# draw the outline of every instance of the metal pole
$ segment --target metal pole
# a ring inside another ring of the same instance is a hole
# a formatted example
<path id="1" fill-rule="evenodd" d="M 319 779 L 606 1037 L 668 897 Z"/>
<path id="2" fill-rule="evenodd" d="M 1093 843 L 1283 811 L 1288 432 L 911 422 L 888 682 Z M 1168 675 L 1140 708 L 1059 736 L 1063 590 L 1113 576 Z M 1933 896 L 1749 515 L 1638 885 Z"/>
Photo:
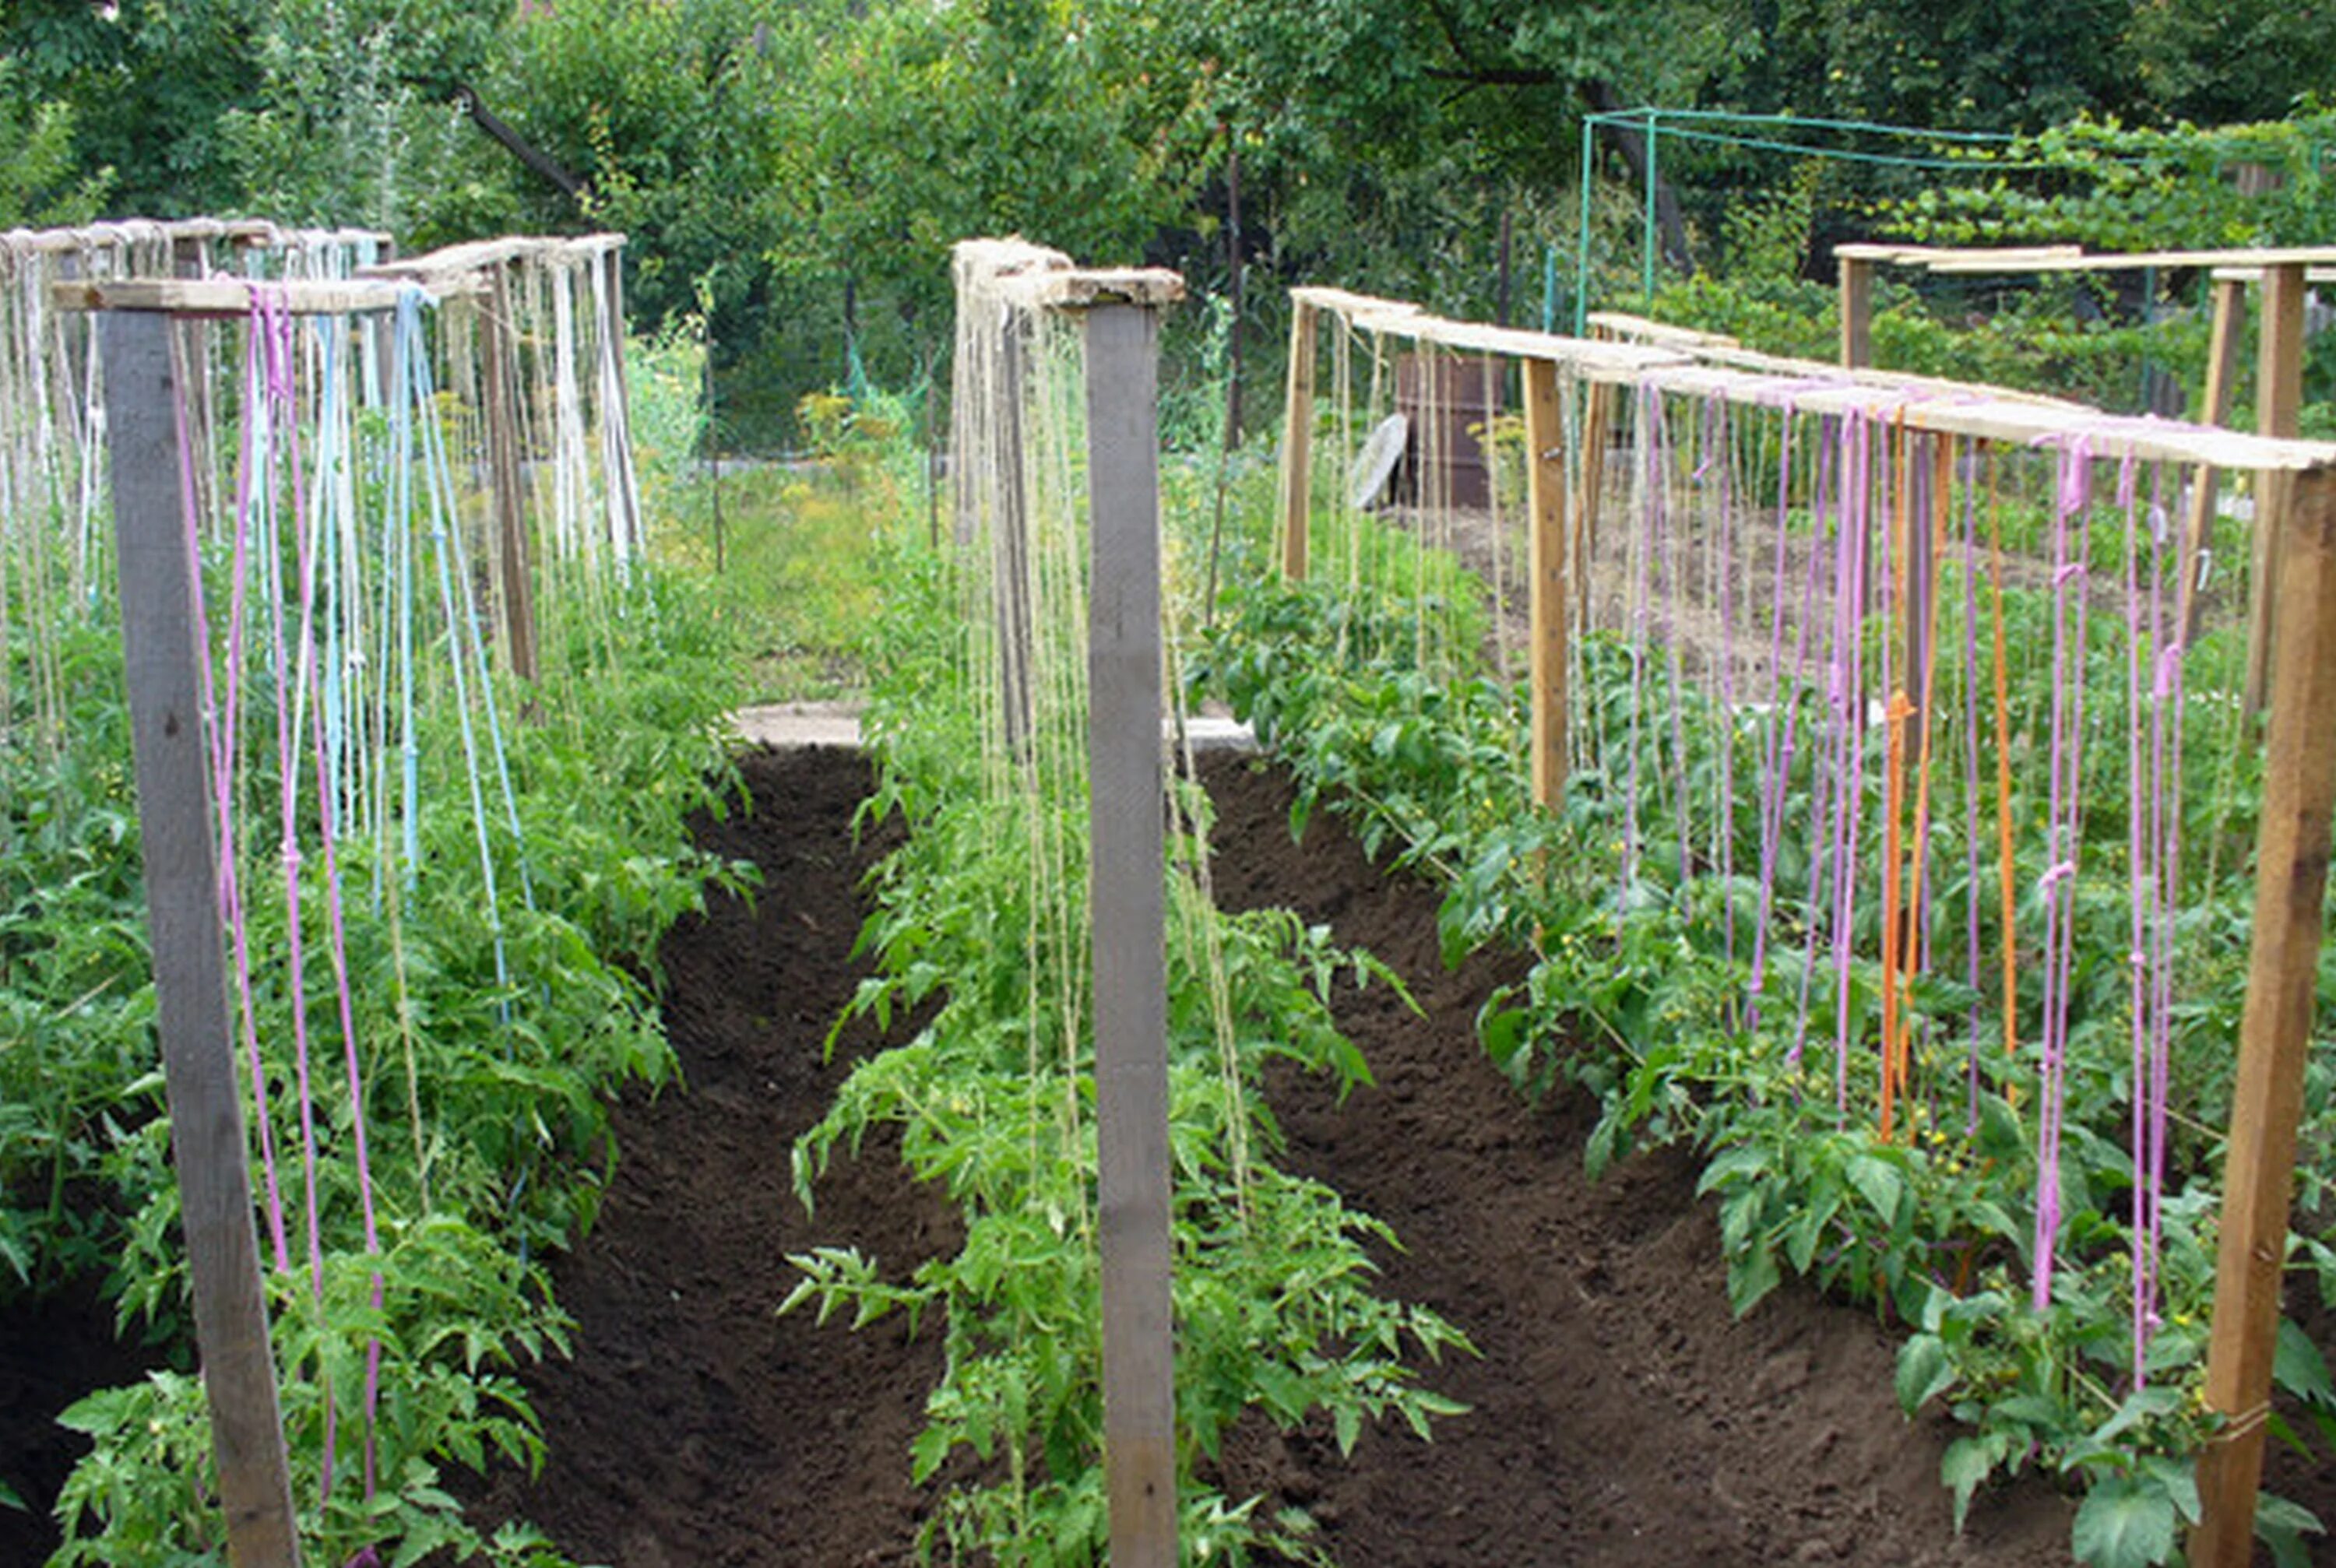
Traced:
<path id="1" fill-rule="evenodd" d="M 1659 112 L 1648 111 L 1645 133 L 1646 167 L 1642 233 L 1642 279 L 1645 313 L 1651 317 L 1654 304 L 1659 224 L 1658 212 Z"/>
<path id="2" fill-rule="evenodd" d="M 1593 113 L 1584 118 L 1581 149 L 1579 210 L 1577 239 L 1573 334 L 1578 336 L 1585 335 L 1588 303 L 1595 133 L 1604 116 Z"/>

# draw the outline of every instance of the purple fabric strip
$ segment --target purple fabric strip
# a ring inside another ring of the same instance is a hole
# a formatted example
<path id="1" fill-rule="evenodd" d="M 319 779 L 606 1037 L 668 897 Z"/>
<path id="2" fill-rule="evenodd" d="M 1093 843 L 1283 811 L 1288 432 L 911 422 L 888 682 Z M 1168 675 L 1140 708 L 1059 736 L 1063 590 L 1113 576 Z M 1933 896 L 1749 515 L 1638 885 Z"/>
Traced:
<path id="1" fill-rule="evenodd" d="M 1978 999 L 1981 992 L 1982 967 L 1981 905 L 1980 804 L 1981 790 L 1978 582 L 1980 553 L 1977 527 L 1978 475 L 1974 472 L 1964 479 L 1964 663 L 1966 848 L 1966 980 L 1974 998 L 1968 1016 L 1969 1037 L 1966 1068 L 1966 1136 L 1975 1135 L 1979 1123 L 1979 1090 L 1983 1010 Z"/>
<path id="2" fill-rule="evenodd" d="M 319 828 L 332 963 L 341 1030 L 365 1244 L 369 1254 L 380 1252 L 362 1071 L 358 1055 L 339 867 L 330 762 L 323 722 L 323 693 L 316 656 L 316 560 L 310 538 L 287 329 L 280 380 L 270 391 L 281 398 L 288 436 L 290 483 L 301 617 L 297 659 L 298 679 L 307 698 L 308 729 L 318 803 Z M 369 1340 L 364 1404 L 365 1423 L 364 1482 L 365 1496 L 374 1494 L 376 1446 L 373 1422 L 377 1407 L 380 1343 Z M 382 1306 L 384 1282 L 377 1268 L 372 1277 L 374 1306 Z"/>
<path id="3" fill-rule="evenodd" d="M 182 396 L 174 405 L 189 579 L 193 589 L 198 677 L 210 762 L 210 787 L 219 849 L 218 892 L 222 922 L 229 933 L 238 1001 L 238 1023 L 245 1048 L 262 1159 L 264 1196 L 273 1264 L 279 1273 L 289 1271 L 289 1253 L 267 1079 L 258 1037 L 248 926 L 242 913 L 232 786 L 233 759 L 238 751 L 231 716 L 239 681 L 239 665 L 230 657 L 225 674 L 230 712 L 221 713 L 212 659 L 213 634 L 200 559 L 200 511 L 186 406 Z M 248 507 L 238 505 L 236 541 L 236 614 L 241 614 L 241 568 L 247 559 L 244 529 Z"/>
<path id="4" fill-rule="evenodd" d="M 1838 830 L 1835 848 L 1835 911 L 1834 940 L 1836 980 L 1835 1076 L 1837 1120 L 1845 1126 L 1848 1111 L 1849 1027 L 1857 852 L 1861 839 L 1865 725 L 1864 627 L 1868 589 L 1867 568 L 1872 525 L 1872 451 L 1874 425 L 1863 413 L 1853 411 L 1844 418 L 1844 569 L 1839 592 L 1837 623 L 1846 652 L 1845 679 L 1838 706 L 1846 732 L 1847 765 L 1841 777 L 1846 809 L 1835 813 Z"/>
<path id="5" fill-rule="evenodd" d="M 1811 1015 L 1810 998 L 1822 921 L 1818 914 L 1836 798 L 1843 734 L 1830 691 L 1817 745 L 1835 765 L 1813 769 L 1812 810 L 1808 833 L 1811 847 L 1809 889 L 1804 907 L 1806 935 L 1796 1008 L 1795 1034 L 1787 1062 L 1797 1073 L 1806 1047 Z M 1815 601 L 1827 529 L 1840 530 L 1836 501 L 1838 428 L 1835 420 L 1822 419 L 1816 437 L 1817 475 L 1812 507 L 1812 525 L 1804 589 L 1802 626 L 1796 641 L 1796 678 L 1807 669 L 1806 648 L 1810 628 L 1816 623 Z M 1828 628 L 1825 661 L 1830 669 L 1837 646 L 1840 581 L 1838 570 L 1831 577 L 1825 620 Z M 1788 714 L 1783 750 L 1776 771 L 1779 781 L 1790 781 L 1794 717 Z M 1776 806 L 1777 837 L 1781 841 L 1784 809 L 1781 786 Z"/>
<path id="6" fill-rule="evenodd" d="M 1747 1025 L 1757 1028 L 1765 975 L 1767 926 L 1772 915 L 1776 853 L 1789 745 L 1784 648 L 1784 631 L 1790 540 L 1789 523 L 1795 414 L 1788 402 L 1783 408 L 1780 423 L 1769 663 L 1768 706 L 1762 758 L 1757 918 L 1755 922 L 1747 991 Z M 1816 552 L 1814 534 L 1809 552 L 1813 563 Z M 1805 603 L 1802 630 L 1806 633 L 1806 609 Z"/>
<path id="7" fill-rule="evenodd" d="M 1708 443 L 1716 449 L 1718 470 L 1716 503 L 1718 522 L 1711 533 L 1718 550 L 1717 594 L 1720 628 L 1720 706 L 1718 742 L 1720 800 L 1718 831 L 1724 958 L 1732 969 L 1736 956 L 1734 888 L 1735 793 L 1733 774 L 1736 703 L 1734 675 L 1734 602 L 1733 458 L 1728 406 L 1724 400 L 1712 399 Z"/>

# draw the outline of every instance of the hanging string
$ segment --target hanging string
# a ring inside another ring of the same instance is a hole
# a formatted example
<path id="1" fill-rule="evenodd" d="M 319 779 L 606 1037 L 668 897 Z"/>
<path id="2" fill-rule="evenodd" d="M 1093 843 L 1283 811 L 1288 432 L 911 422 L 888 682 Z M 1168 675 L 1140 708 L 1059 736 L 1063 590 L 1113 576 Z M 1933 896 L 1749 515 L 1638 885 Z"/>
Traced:
<path id="1" fill-rule="evenodd" d="M 1962 667 L 1965 829 L 1966 984 L 1972 998 L 1967 1010 L 1966 1095 L 1965 1135 L 1975 1135 L 1980 1124 L 1980 1096 L 1983 1008 L 1981 1002 L 1983 949 L 1981 916 L 1980 692 L 1979 627 L 1980 623 L 1977 463 L 1980 454 L 1976 442 L 1964 461 L 1961 556 L 1964 639 Z"/>
<path id="2" fill-rule="evenodd" d="M 1927 548 L 1915 579 L 1920 587 L 1919 606 L 1909 607 L 1910 625 L 1920 624 L 1922 632 L 1917 720 L 1920 726 L 1915 761 L 1916 788 L 1911 841 L 1907 916 L 1913 933 L 1911 974 L 1931 969 L 1930 928 L 1926 898 L 1933 781 L 1933 742 L 1939 727 L 1932 718 L 1938 705 L 1939 604 L 1938 564 L 1943 557 L 1955 453 L 1950 438 L 1935 436 L 1929 439 L 1930 464 L 1917 472 L 1929 485 L 1916 524 L 1926 529 Z M 1917 1025 L 1909 1001 L 1902 1008 L 1898 1075 L 1902 1085 L 1911 1085 L 1912 1036 Z"/>
<path id="3" fill-rule="evenodd" d="M 365 1090 L 359 1057 L 336 842 L 338 836 L 332 757 L 322 722 L 307 726 L 316 790 L 321 855 L 331 962 L 341 1031 L 364 1242 L 369 1255 L 380 1251 Z M 303 482 L 291 359 L 290 319 L 278 310 L 272 319 L 254 322 L 269 333 L 269 395 L 287 432 L 293 533 L 299 581 L 298 687 L 292 728 L 297 744 L 303 702 L 323 714 L 323 684 L 317 659 L 318 566 L 320 552 L 311 536 L 310 510 Z M 372 1497 L 375 1487 L 376 1446 L 375 1427 L 382 1346 L 378 1337 L 369 1337 L 362 1405 L 364 1495 Z M 319 426 L 330 431 L 338 394 L 337 383 L 328 378 L 320 388 Z M 322 1486 L 329 1495 L 333 1475 L 332 1407 L 329 1389 Z M 288 917 L 297 977 L 299 920 L 296 887 Z M 371 1273 L 372 1305 L 377 1315 L 384 1306 L 384 1277 L 377 1267 Z M 287 798 L 297 798 L 297 769 L 287 750 Z M 335 490 L 324 484 L 318 490 L 329 503 Z M 318 532 L 332 537 L 320 514 Z"/>
<path id="4" fill-rule="evenodd" d="M 1620 901 L 1626 910 L 1631 901 L 1638 872 L 1642 763 L 1641 734 L 1648 698 L 1646 677 L 1650 635 L 1650 577 L 1648 535 L 1661 527 L 1666 487 L 1662 467 L 1660 394 L 1652 386 L 1641 385 L 1637 399 L 1638 460 L 1633 465 L 1633 512 L 1648 525 L 1629 531 L 1630 689 L 1625 757 L 1628 772 L 1623 796 L 1624 831 L 1620 866 Z"/>
<path id="5" fill-rule="evenodd" d="M 199 692 L 210 764 L 210 794 L 219 850 L 218 898 L 235 974 L 238 1020 L 251 1086 L 262 1157 L 263 1186 L 273 1264 L 279 1274 L 289 1271 L 290 1261 L 268 1088 L 258 1040 L 248 929 L 241 907 L 238 848 L 232 780 L 238 743 L 235 716 L 242 666 L 235 651 L 240 645 L 247 532 L 239 526 L 236 532 L 231 650 L 225 663 L 226 706 L 223 712 L 209 652 L 213 645 L 211 621 L 200 564 L 200 520 L 185 398 L 180 396 L 172 408 L 179 436 L 181 511 L 197 644 L 205 653 L 197 661 Z M 182 363 L 173 363 L 173 384 L 183 389 L 191 384 Z M 182 358 L 180 343 L 173 338 L 174 362 Z M 238 508 L 239 515 L 248 512 L 248 502 Z"/>
<path id="6" fill-rule="evenodd" d="M 1913 463 L 1903 408 L 1888 431 L 1893 502 L 1883 538 L 1885 555 L 1880 578 L 1889 587 L 1882 618 L 1880 690 L 1886 694 L 1883 888 L 1881 906 L 1881 1035 L 1878 1133 L 1884 1143 L 1894 1135 L 1896 1094 L 1903 1074 L 1900 1031 L 1901 977 L 1906 959 L 1908 920 L 1903 902 L 1903 816 L 1905 802 L 1905 730 L 1916 709 L 1903 683 L 1893 679 L 1892 657 L 1898 634 L 1915 624 L 1909 597 Z"/>
<path id="7" fill-rule="evenodd" d="M 2128 834 L 2132 985 L 2130 1149 L 2133 1169 L 2130 1234 L 2132 1372 L 2136 1388 L 2146 1386 L 2148 1349 L 2156 1329 L 2171 1045 L 2174 918 L 2178 884 L 2180 794 L 2179 735 L 2183 650 L 2178 610 L 2168 602 L 2166 562 L 2180 543 L 2166 515 L 2162 470 L 2154 472 L 2149 535 L 2145 542 L 2127 481 L 2127 584 L 2128 605 Z M 2146 598 L 2138 563 L 2145 548 L 2150 558 Z M 2147 709 L 2146 745 L 2142 718 Z"/>
<path id="8" fill-rule="evenodd" d="M 478 738 L 471 695 L 473 673 L 485 667 L 466 569 L 458 594 L 455 570 L 462 552 L 458 529 L 450 525 L 453 483 L 443 436 L 434 421 L 423 421 L 420 457 L 424 472 L 430 539 L 433 547 L 442 611 L 452 638 L 451 676 L 476 848 L 483 885 L 482 905 L 490 932 L 499 989 L 508 991 L 511 979 L 495 860 L 490 840 Z M 412 379 L 409 394 L 413 406 L 426 411 L 434 405 L 435 392 L 426 355 L 422 351 L 420 311 L 430 297 L 417 286 L 402 290 L 396 313 L 402 358 Z M 399 612 L 410 657 L 411 598 Z M 492 681 L 481 681 L 481 704 L 492 712 Z M 409 730 L 407 756 L 411 786 L 414 741 Z M 411 667 L 403 673 L 410 700 Z M 502 781 L 509 798 L 508 774 Z"/>
<path id="9" fill-rule="evenodd" d="M 2042 1039 L 2039 1071 L 2039 1172 L 2031 1302 L 2039 1312 L 2049 1306 L 2062 1202 L 2059 1175 L 2066 1102 L 2065 1080 L 2075 946 L 2075 900 L 2081 847 L 2081 781 L 2086 716 L 2087 577 L 2091 532 L 2091 472 L 2087 440 L 2079 434 L 2060 453 L 2054 518 L 2053 688 L 2047 839 L 2047 866 L 2039 888 L 2046 918 Z"/>
<path id="10" fill-rule="evenodd" d="M 1864 688 L 1864 625 L 1868 546 L 1873 530 L 1872 502 L 1875 480 L 1871 469 L 1874 424 L 1862 410 L 1852 410 L 1840 425 L 1844 452 L 1843 529 L 1835 618 L 1835 666 L 1832 704 L 1835 724 L 1842 735 L 1841 793 L 1846 808 L 1835 812 L 1834 954 L 1835 975 L 1835 1090 L 1837 1119 L 1845 1126 L 1848 1115 L 1852 968 L 1856 885 L 1855 866 L 1862 823 L 1867 718 Z"/>
<path id="11" fill-rule="evenodd" d="M 1805 1056 L 1822 920 L 1819 915 L 1826 872 L 1836 863 L 1828 859 L 1835 813 L 1841 809 L 1840 771 L 1836 765 L 1813 769 L 1808 890 L 1804 907 L 1806 933 L 1795 1007 L 1794 1037 L 1786 1063 L 1796 1077 Z M 1829 531 L 1837 538 L 1844 527 L 1839 502 L 1840 422 L 1828 417 L 1820 421 L 1815 442 L 1818 473 L 1811 498 L 1811 532 L 1807 550 L 1801 628 L 1796 637 L 1796 678 L 1806 678 L 1807 637 L 1817 621 L 1815 595 Z M 1835 707 L 1838 691 L 1827 686 L 1824 733 L 1817 738 L 1830 763 L 1838 758 L 1842 734 Z M 1829 628 L 1826 669 L 1833 671 L 1832 649 L 1837 648 L 1839 603 L 1844 588 L 1838 571 L 1831 575 L 1825 621 Z M 1781 841 L 1785 810 L 1785 791 L 1789 786 L 1789 745 L 1780 746 L 1776 777 L 1776 837 Z M 1795 716 L 1787 716 L 1785 741 L 1790 742 Z"/>

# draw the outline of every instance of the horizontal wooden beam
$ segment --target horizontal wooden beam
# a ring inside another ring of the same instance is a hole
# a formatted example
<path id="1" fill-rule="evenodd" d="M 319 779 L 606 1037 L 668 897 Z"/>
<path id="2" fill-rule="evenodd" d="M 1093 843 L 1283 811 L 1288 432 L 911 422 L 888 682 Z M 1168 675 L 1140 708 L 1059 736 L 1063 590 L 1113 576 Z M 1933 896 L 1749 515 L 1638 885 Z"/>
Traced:
<path id="1" fill-rule="evenodd" d="M 1081 269 L 1022 275 L 1009 281 L 1003 290 L 1018 303 L 1043 307 L 1075 309 L 1117 304 L 1153 307 L 1173 304 L 1184 298 L 1185 286 L 1182 275 L 1166 268 Z"/>
<path id="2" fill-rule="evenodd" d="M 1587 325 L 1595 334 L 1621 341 L 1636 342 L 1689 350 L 1740 348 L 1740 339 L 1723 334 L 1707 332 L 1627 313 L 1600 311 L 1588 314 Z"/>
<path id="3" fill-rule="evenodd" d="M 0 233 L 0 250 L 20 254 L 69 254 L 140 243 L 205 239 L 220 240 L 256 248 L 279 248 L 322 244 L 353 244 L 368 241 L 386 247 L 392 239 L 384 232 L 368 229 L 284 228 L 268 220 L 202 219 L 166 220 L 129 219 L 68 228 L 41 229 L 14 229 Z"/>
<path id="4" fill-rule="evenodd" d="M 1290 289 L 1290 297 L 1297 303 L 1349 317 L 1368 314 L 1423 314 L 1422 307 L 1412 303 L 1356 293 L 1336 287 L 1319 286 L 1299 286 Z"/>
<path id="5" fill-rule="evenodd" d="M 1079 267 L 1061 251 L 1011 238 L 962 239 L 952 248 L 952 258 L 961 294 L 974 278 L 1000 297 L 1025 307 L 1077 309 L 1112 304 L 1155 307 L 1177 303 L 1185 294 L 1182 275 L 1165 268 L 1090 268 Z"/>
<path id="6" fill-rule="evenodd" d="M 1942 252 L 1919 263 L 1933 273 L 1961 275 L 1994 273 L 2048 273 L 2144 269 L 2155 268 L 2252 268 L 2301 264 L 2310 266 L 2336 266 L 2336 247 L 2239 249 L 2177 249 L 2122 253 L 2088 252 L 2062 256 L 2042 256 L 2023 259 L 1981 252 Z"/>
<path id="7" fill-rule="evenodd" d="M 2266 268 L 2263 264 L 2216 267 L 2212 274 L 2216 282 L 2236 281 L 2241 282 L 2260 281 Z M 2336 283 L 2336 266 L 2308 266 L 2306 269 L 2306 280 L 2312 283 Z"/>
<path id="8" fill-rule="evenodd" d="M 583 262 L 625 247 L 628 238 L 621 232 L 605 232 L 584 236 L 511 237 L 455 244 L 412 257 L 363 266 L 355 270 L 359 278 L 414 280 L 427 283 L 479 273 L 517 260 L 540 257 L 566 262 Z"/>
<path id="9" fill-rule="evenodd" d="M 407 285 L 381 281 L 258 281 L 223 278 L 199 279 L 170 278 L 61 281 L 51 285 L 53 307 L 61 311 L 139 311 L 186 316 L 237 317 L 249 314 L 256 299 L 263 297 L 292 315 L 344 315 L 394 309 Z M 435 297 L 465 291 L 448 286 L 429 289 Z"/>
<path id="10" fill-rule="evenodd" d="M 1759 355 L 1737 349 L 1691 349 L 1591 340 L 1449 320 L 1406 307 L 1359 311 L 1346 317 L 1355 329 L 1474 353 L 1551 362 L 1591 382 L 1660 389 L 1746 404 L 1887 417 L 1917 430 L 2025 444 L 2082 443 L 2098 458 L 2209 463 L 2227 471 L 2295 472 L 2336 467 L 2336 443 L 2266 438 L 2163 419 L 2111 415 L 2091 408 L 2002 389 L 1869 371 L 1856 373 L 1828 363 Z M 1302 302 L 1338 310 L 1319 290 L 1308 290 Z"/>
<path id="11" fill-rule="evenodd" d="M 1916 268 L 1942 274 L 2010 274 L 2204 267 L 2214 268 L 2217 276 L 2257 277 L 2265 266 L 2298 264 L 2328 270 L 2315 281 L 2336 281 L 2336 247 L 2246 248 L 2127 252 L 2088 252 L 2075 245 L 1988 248 L 1966 248 L 1854 242 L 1835 246 L 1836 258 Z"/>
<path id="12" fill-rule="evenodd" d="M 2016 263 L 2081 257 L 2081 247 L 2071 244 L 2012 247 L 1946 248 L 1915 244 L 1852 242 L 1836 245 L 1834 254 L 1837 259 L 1861 260 L 1890 265 L 1920 266 L 1939 259 L 1953 258 Z"/>

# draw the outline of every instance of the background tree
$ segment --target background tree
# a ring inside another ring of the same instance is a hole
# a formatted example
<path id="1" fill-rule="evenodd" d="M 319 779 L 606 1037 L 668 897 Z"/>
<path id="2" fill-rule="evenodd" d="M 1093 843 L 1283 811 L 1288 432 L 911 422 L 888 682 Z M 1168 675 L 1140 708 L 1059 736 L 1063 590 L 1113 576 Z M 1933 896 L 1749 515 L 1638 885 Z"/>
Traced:
<path id="1" fill-rule="evenodd" d="M 37 101 L 21 87 L 22 73 L 15 61 L 0 60 L 0 228 L 54 226 L 85 221 L 100 209 L 112 177 L 109 170 L 83 171 L 73 147 L 74 111 L 66 103 Z"/>

